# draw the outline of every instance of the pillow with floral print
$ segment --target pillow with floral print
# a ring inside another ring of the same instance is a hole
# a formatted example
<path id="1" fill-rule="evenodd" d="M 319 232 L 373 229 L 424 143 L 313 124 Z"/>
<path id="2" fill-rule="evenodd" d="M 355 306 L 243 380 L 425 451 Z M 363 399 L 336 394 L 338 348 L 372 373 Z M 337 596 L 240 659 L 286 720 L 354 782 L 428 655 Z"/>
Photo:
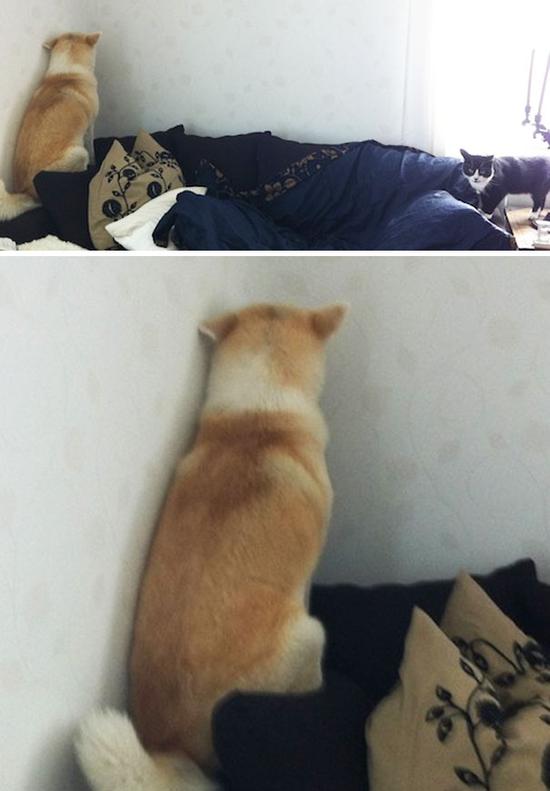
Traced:
<path id="1" fill-rule="evenodd" d="M 183 174 L 174 156 L 156 142 L 152 136 L 141 130 L 136 139 L 132 150 L 129 154 L 118 141 L 114 142 L 104 159 L 98 172 L 91 181 L 89 188 L 88 219 L 90 236 L 95 248 L 103 250 L 115 247 L 115 241 L 105 228 L 108 224 L 127 216 L 149 201 L 168 191 L 185 186 Z"/>
<path id="2" fill-rule="evenodd" d="M 457 578 L 440 624 L 441 628 L 460 650 L 462 656 L 470 661 L 490 679 L 498 692 L 499 698 L 504 705 L 524 702 L 535 697 L 550 698 L 550 661 L 536 641 L 523 633 L 499 608 L 475 581 L 466 572 L 461 572 Z"/>
<path id="3" fill-rule="evenodd" d="M 408 634 L 397 686 L 379 705 L 369 717 L 366 728 L 370 791 L 463 791 L 468 788 L 496 791 L 538 791 L 550 788 L 550 707 L 540 698 L 505 708 L 499 698 L 499 691 L 475 662 L 465 656 L 422 610 L 415 609 Z"/>

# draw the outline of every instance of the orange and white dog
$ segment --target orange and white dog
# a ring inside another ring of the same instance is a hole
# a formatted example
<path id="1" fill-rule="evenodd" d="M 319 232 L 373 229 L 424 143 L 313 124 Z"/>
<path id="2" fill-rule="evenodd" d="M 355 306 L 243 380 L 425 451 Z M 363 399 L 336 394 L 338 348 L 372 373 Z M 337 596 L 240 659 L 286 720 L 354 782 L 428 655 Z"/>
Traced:
<path id="1" fill-rule="evenodd" d="M 66 33 L 47 43 L 45 47 L 51 51 L 49 66 L 41 83 L 34 93 L 24 116 L 16 144 L 13 175 L 15 193 L 9 193 L 0 179 L 0 220 L 11 219 L 37 206 L 37 195 L 33 182 L 35 176 L 43 170 L 60 171 L 81 171 L 86 169 L 89 161 L 89 154 L 85 144 L 85 136 L 93 125 L 99 109 L 97 82 L 94 72 L 96 47 L 100 34 Z"/>
<path id="2" fill-rule="evenodd" d="M 139 597 L 130 663 L 130 707 L 132 719 L 110 710 L 93 713 L 81 726 L 76 745 L 81 765 L 94 791 L 201 791 L 217 787 L 206 776 L 217 769 L 210 728 L 215 705 L 231 691 L 306 692 L 320 687 L 324 633 L 322 625 L 308 614 L 305 602 L 307 587 L 323 546 L 333 495 L 325 464 L 326 426 L 317 402 L 323 382 L 325 342 L 338 328 L 347 310 L 341 304 L 313 310 L 274 305 L 257 305 L 206 322 L 200 329 L 216 342 L 206 401 L 193 449 L 179 464 L 153 540 Z"/>

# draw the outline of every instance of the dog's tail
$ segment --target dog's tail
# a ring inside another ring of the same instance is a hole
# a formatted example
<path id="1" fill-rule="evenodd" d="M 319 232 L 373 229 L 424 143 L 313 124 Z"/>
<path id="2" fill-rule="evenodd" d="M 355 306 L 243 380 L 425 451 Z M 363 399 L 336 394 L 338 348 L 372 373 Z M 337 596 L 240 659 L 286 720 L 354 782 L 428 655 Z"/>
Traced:
<path id="1" fill-rule="evenodd" d="M 216 791 L 217 786 L 208 779 L 194 762 L 182 755 L 150 755 L 145 751 L 129 718 L 125 715 L 107 708 L 93 713 L 81 725 L 75 744 L 78 759 L 93 791 Z"/>
<path id="2" fill-rule="evenodd" d="M 0 178 L 0 221 L 10 220 L 40 205 L 34 198 L 24 193 L 9 193 L 6 189 L 4 182 Z"/>

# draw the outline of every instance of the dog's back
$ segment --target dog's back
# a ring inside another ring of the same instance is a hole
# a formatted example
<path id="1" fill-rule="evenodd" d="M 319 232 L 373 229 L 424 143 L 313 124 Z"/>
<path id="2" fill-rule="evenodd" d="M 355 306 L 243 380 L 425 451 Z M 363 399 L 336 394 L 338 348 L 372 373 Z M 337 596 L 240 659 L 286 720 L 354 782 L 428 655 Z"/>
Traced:
<path id="1" fill-rule="evenodd" d="M 317 358 L 322 352 L 322 338 L 307 327 L 309 310 L 266 319 L 263 306 L 238 315 L 238 326 L 219 342 L 209 395 L 193 451 L 182 461 L 165 506 L 150 554 L 140 596 L 131 662 L 132 716 L 144 744 L 149 750 L 180 749 L 204 766 L 212 763 L 210 723 L 213 708 L 221 697 L 233 690 L 309 691 L 321 684 L 322 627 L 304 609 L 304 590 L 319 558 L 332 496 L 324 459 L 325 431 L 323 419 L 305 381 L 317 377 Z M 334 314 L 332 331 L 343 317 L 339 307 Z"/>
<path id="2" fill-rule="evenodd" d="M 215 766 L 211 721 L 215 704 L 232 691 L 306 692 L 320 686 L 324 632 L 320 623 L 308 615 L 304 602 L 305 590 L 322 548 L 332 495 L 324 460 L 326 430 L 317 402 L 323 379 L 325 341 L 339 326 L 345 310 L 338 305 L 311 311 L 264 304 L 221 317 L 203 326 L 217 344 L 210 376 L 207 398 L 194 448 L 180 463 L 152 543 L 139 598 L 130 663 L 130 694 L 132 721 L 112 710 L 93 713 L 82 725 L 76 744 L 80 762 L 95 791 L 214 791 L 215 786 L 205 774 Z"/>
<path id="3" fill-rule="evenodd" d="M 33 180 L 39 171 L 46 170 L 76 171 L 85 169 L 88 163 L 88 154 L 84 144 L 84 137 L 87 130 L 93 123 L 98 111 L 97 81 L 94 75 L 95 49 L 99 34 L 66 34 L 51 42 L 50 62 L 46 75 L 32 97 L 23 119 L 16 145 L 14 165 L 14 185 L 15 191 L 36 197 Z"/>

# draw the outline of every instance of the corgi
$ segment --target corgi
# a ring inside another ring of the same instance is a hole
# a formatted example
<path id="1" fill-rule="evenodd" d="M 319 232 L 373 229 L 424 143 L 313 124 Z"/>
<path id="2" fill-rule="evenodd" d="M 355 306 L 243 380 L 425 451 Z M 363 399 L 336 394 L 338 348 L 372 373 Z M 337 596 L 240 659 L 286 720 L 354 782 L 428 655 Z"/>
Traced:
<path id="1" fill-rule="evenodd" d="M 214 707 L 234 690 L 299 694 L 319 688 L 322 682 L 321 663 L 325 635 L 321 624 L 307 613 L 306 590 L 323 546 L 333 495 L 325 463 L 326 426 L 317 402 L 324 378 L 325 342 L 340 326 L 347 309 L 342 304 L 311 310 L 278 305 L 257 305 L 207 321 L 200 329 L 216 343 L 205 401 L 193 449 L 180 461 L 155 532 L 139 594 L 130 659 L 130 718 L 109 709 L 93 713 L 81 726 L 75 743 L 79 761 L 94 791 L 206 791 L 218 787 L 209 778 L 217 769 L 211 726 Z"/>
<path id="2" fill-rule="evenodd" d="M 0 220 L 9 220 L 39 205 L 38 198 L 33 182 L 36 175 L 43 170 L 60 171 L 81 171 L 87 168 L 89 161 L 89 154 L 84 142 L 87 131 L 91 128 L 98 113 L 99 103 L 96 78 L 94 73 L 96 48 L 101 33 L 88 34 L 66 33 L 43 45 L 51 51 L 49 64 L 43 80 L 33 95 L 23 118 L 16 144 L 13 175 L 14 179 L 14 194 L 7 192 L 4 182 L 0 180 Z"/>

